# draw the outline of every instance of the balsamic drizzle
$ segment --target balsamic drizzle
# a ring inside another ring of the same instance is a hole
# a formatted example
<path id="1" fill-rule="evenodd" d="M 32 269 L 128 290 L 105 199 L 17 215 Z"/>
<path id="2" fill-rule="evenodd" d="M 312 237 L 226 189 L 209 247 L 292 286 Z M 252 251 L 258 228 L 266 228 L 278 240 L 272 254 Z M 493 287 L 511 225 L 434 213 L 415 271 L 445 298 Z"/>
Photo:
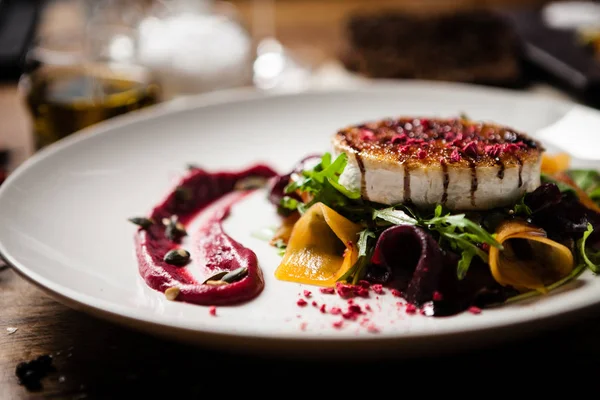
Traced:
<path id="1" fill-rule="evenodd" d="M 471 205 L 474 206 L 476 205 L 475 200 L 475 193 L 478 187 L 478 183 L 476 166 L 474 161 L 473 160 L 469 160 L 469 167 L 471 171 L 471 184 L 470 193 L 471 201 Z"/>
<path id="2" fill-rule="evenodd" d="M 441 201 L 441 204 L 445 204 L 447 202 L 448 194 L 449 179 L 448 168 L 446 163 L 445 160 L 441 160 L 441 164 L 443 173 L 443 193 Z"/>
<path id="3" fill-rule="evenodd" d="M 404 203 L 407 204 L 411 201 L 411 197 L 410 176 L 410 171 L 409 167 L 407 163 L 403 163 L 404 171 L 404 175 L 403 184 L 404 192 L 403 196 L 404 200 Z"/>
<path id="4" fill-rule="evenodd" d="M 366 180 L 364 163 L 362 158 L 357 150 L 355 148 L 355 158 L 361 174 L 361 189 L 360 187 L 361 196 L 363 199 L 368 200 L 367 194 L 366 191 Z"/>
<path id="5" fill-rule="evenodd" d="M 504 178 L 505 166 L 503 162 L 502 162 L 500 158 L 496 158 L 495 161 L 497 166 L 498 165 L 499 166 L 499 170 L 497 174 L 497 177 L 502 180 Z"/>
<path id="6" fill-rule="evenodd" d="M 516 157 L 517 161 L 519 165 L 519 170 L 518 175 L 519 173 L 518 179 L 519 177 L 518 186 L 519 188 L 522 187 L 523 183 L 522 176 L 523 166 L 523 162 L 521 158 L 517 156 Z"/>

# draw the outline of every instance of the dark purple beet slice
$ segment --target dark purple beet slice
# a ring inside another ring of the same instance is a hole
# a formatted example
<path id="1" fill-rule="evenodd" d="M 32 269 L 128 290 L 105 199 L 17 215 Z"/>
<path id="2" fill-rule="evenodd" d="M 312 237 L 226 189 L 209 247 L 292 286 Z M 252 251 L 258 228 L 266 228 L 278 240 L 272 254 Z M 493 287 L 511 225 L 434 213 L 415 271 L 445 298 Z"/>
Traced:
<path id="1" fill-rule="evenodd" d="M 394 226 L 385 230 L 378 239 L 372 260 L 376 267 L 383 267 L 390 271 L 390 285 L 404 292 L 404 296 L 407 301 L 414 304 L 420 304 L 432 300 L 433 294 L 436 291 L 443 263 L 441 250 L 436 241 L 423 229 L 413 226 Z"/>

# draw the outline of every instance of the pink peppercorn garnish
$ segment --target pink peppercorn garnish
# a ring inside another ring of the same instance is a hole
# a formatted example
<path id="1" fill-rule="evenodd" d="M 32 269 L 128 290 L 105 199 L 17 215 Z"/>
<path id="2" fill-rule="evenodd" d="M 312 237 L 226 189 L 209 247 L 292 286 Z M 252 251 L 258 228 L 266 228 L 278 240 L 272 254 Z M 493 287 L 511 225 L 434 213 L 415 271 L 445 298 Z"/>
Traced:
<path id="1" fill-rule="evenodd" d="M 369 282 L 365 280 L 359 280 L 358 285 L 364 288 L 367 288 L 367 290 L 370 286 L 370 282 Z"/>
<path id="2" fill-rule="evenodd" d="M 353 285 L 345 284 L 338 282 L 335 288 L 339 296 L 343 298 L 347 298 L 354 297 L 355 295 L 355 291 Z"/>
<path id="3" fill-rule="evenodd" d="M 396 134 L 392 136 L 390 140 L 392 144 L 397 144 L 401 143 L 407 139 L 409 137 L 404 133 L 400 133 L 402 134 Z"/>
<path id="4" fill-rule="evenodd" d="M 371 287 L 372 290 L 377 294 L 383 294 L 383 285 L 381 284 L 373 284 Z"/>
<path id="5" fill-rule="evenodd" d="M 303 299 L 301 298 L 297 300 L 296 304 L 301 307 L 303 307 L 307 305 L 308 303 Z"/>
<path id="6" fill-rule="evenodd" d="M 210 306 L 209 309 L 209 313 L 211 316 L 215 316 L 217 315 L 217 311 L 216 306 Z"/>
<path id="7" fill-rule="evenodd" d="M 311 291 L 307 290 L 304 290 L 303 293 L 304 296 L 308 298 L 311 296 Z"/>
<path id="8" fill-rule="evenodd" d="M 391 292 L 393 296 L 398 297 L 402 297 L 402 293 L 398 290 L 396 289 L 392 289 Z"/>
<path id="9" fill-rule="evenodd" d="M 335 322 L 332 325 L 334 328 L 339 329 L 343 326 L 343 320 L 340 320 Z"/>
<path id="10" fill-rule="evenodd" d="M 474 306 L 472 306 L 468 308 L 468 312 L 472 313 L 473 314 L 479 314 L 483 311 L 478 307 Z"/>
<path id="11" fill-rule="evenodd" d="M 359 314 L 363 313 L 362 312 L 362 308 L 359 306 L 361 305 L 353 304 L 348 307 L 348 311 Z"/>
<path id="12" fill-rule="evenodd" d="M 444 134 L 444 140 L 447 142 L 451 142 L 455 140 L 456 136 L 454 132 L 448 132 Z"/>
<path id="13" fill-rule="evenodd" d="M 350 311 L 349 311 L 342 313 L 342 317 L 345 319 L 351 320 L 355 320 L 358 318 L 358 314 L 354 312 Z"/>
<path id="14" fill-rule="evenodd" d="M 411 314 L 415 314 L 417 310 L 416 306 L 413 304 L 407 304 L 406 307 L 406 313 Z"/>
<path id="15" fill-rule="evenodd" d="M 332 307 L 330 311 L 331 314 L 336 315 L 341 314 L 342 312 L 341 308 L 337 307 Z"/>
<path id="16" fill-rule="evenodd" d="M 471 157 L 475 157 L 478 155 L 477 150 L 477 143 L 476 141 L 472 141 L 463 146 L 462 151 L 465 154 Z"/>
<path id="17" fill-rule="evenodd" d="M 326 305 L 324 304 L 322 304 L 319 309 L 321 313 L 326 313 Z"/>
<path id="18" fill-rule="evenodd" d="M 495 145 L 489 145 L 485 146 L 484 150 L 490 157 L 495 158 L 500 156 L 502 151 L 502 146 L 498 144 L 493 144 Z"/>
<path id="19" fill-rule="evenodd" d="M 423 159 L 427 156 L 427 152 L 424 150 L 422 149 L 418 151 L 417 156 L 419 159 Z"/>
<path id="20" fill-rule="evenodd" d="M 518 145 L 511 143 L 504 145 L 503 151 L 507 153 L 513 153 L 520 149 L 520 148 Z"/>
<path id="21" fill-rule="evenodd" d="M 317 302 L 313 300 L 311 304 L 313 305 L 311 306 L 318 307 L 318 303 Z"/>
<path id="22" fill-rule="evenodd" d="M 436 291 L 433 294 L 433 300 L 435 301 L 439 301 L 443 300 L 443 296 L 440 292 Z"/>
<path id="23" fill-rule="evenodd" d="M 322 287 L 324 288 L 320 288 L 320 292 L 324 294 L 333 294 L 335 293 L 335 289 L 332 287 Z"/>
<path id="24" fill-rule="evenodd" d="M 458 149 L 455 148 L 452 152 L 450 156 L 450 160 L 453 162 L 459 162 L 461 159 L 460 152 L 459 154 Z"/>
<path id="25" fill-rule="evenodd" d="M 373 132 L 365 129 L 362 129 L 359 136 L 360 140 L 365 141 L 370 141 L 375 139 L 375 136 Z"/>

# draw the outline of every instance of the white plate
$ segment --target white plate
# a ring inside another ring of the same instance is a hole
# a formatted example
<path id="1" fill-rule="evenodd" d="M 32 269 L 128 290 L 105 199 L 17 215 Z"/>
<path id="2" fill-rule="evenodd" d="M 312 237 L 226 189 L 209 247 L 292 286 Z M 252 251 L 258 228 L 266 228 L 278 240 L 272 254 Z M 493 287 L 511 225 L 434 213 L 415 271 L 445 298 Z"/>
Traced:
<path id="1" fill-rule="evenodd" d="M 548 137 L 549 127 L 574 110 L 598 117 L 596 111 L 572 104 L 516 92 L 450 84 L 418 82 L 384 83 L 351 89 L 270 96 L 246 91 L 210 95 L 169 103 L 104 123 L 41 151 L 16 170 L 0 188 L 0 253 L 17 271 L 65 304 L 89 313 L 156 334 L 222 348 L 268 351 L 291 351 L 304 354 L 357 354 L 364 351 L 400 349 L 404 353 L 443 351 L 501 340 L 548 325 L 600 301 L 600 279 L 587 273 L 565 289 L 534 301 L 488 310 L 478 315 L 466 313 L 448 318 L 409 316 L 395 308 L 396 299 L 389 294 L 368 300 L 375 311 L 369 316 L 381 332 L 371 333 L 357 322 L 346 322 L 341 330 L 331 326 L 338 319 L 311 306 L 300 308 L 295 304 L 304 287 L 314 292 L 312 300 L 329 305 L 345 304 L 338 296 L 323 295 L 315 288 L 276 280 L 273 275 L 279 258 L 268 244 L 252 236 L 256 230 L 275 223 L 274 211 L 259 192 L 237 207 L 225 226 L 232 236 L 256 251 L 266 279 L 265 290 L 254 300 L 244 305 L 218 308 L 216 317 L 210 315 L 206 307 L 167 301 L 163 295 L 147 287 L 138 274 L 133 244 L 134 227 L 126 218 L 147 213 L 173 185 L 173 179 L 185 170 L 186 163 L 196 163 L 213 170 L 241 168 L 263 160 L 284 173 L 306 154 L 328 150 L 330 136 L 340 127 L 369 120 L 400 115 L 453 116 L 465 111 L 471 118 L 499 122 L 533 134 L 543 129 Z M 569 126 L 558 125 L 568 134 Z M 588 132 L 599 131 L 600 123 Z"/>

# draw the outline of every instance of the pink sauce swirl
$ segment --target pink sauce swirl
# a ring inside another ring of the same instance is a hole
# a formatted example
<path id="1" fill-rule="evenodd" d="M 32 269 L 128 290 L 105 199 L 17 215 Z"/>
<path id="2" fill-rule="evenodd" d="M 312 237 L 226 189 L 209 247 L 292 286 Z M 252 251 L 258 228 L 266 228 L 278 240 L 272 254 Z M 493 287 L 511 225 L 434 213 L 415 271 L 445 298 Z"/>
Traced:
<path id="1" fill-rule="evenodd" d="M 229 305 L 251 300 L 261 293 L 264 287 L 264 281 L 255 253 L 232 238 L 224 232 L 222 222 L 228 215 L 232 205 L 251 192 L 246 190 L 238 191 L 227 198 L 193 236 L 195 242 L 189 250 L 192 258 L 187 265 L 182 267 L 169 264 L 162 260 L 167 251 L 181 247 L 180 243 L 169 239 L 165 233 L 165 228 L 161 221 L 175 214 L 182 223 L 187 224 L 200 212 L 229 193 L 233 192 L 237 182 L 250 177 L 270 178 L 278 174 L 266 165 L 258 165 L 239 172 L 222 172 L 210 173 L 201 169 L 195 169 L 179 181 L 177 188 L 167 195 L 165 199 L 151 211 L 150 217 L 156 222 L 147 229 L 139 229 L 135 236 L 135 245 L 140 273 L 148 286 L 161 292 L 173 287 L 178 288 L 180 292 L 175 300 L 202 305 Z M 198 282 L 193 276 L 209 276 L 220 271 L 232 271 L 241 267 L 247 267 L 247 274 L 242 279 L 223 286 L 215 286 Z"/>

